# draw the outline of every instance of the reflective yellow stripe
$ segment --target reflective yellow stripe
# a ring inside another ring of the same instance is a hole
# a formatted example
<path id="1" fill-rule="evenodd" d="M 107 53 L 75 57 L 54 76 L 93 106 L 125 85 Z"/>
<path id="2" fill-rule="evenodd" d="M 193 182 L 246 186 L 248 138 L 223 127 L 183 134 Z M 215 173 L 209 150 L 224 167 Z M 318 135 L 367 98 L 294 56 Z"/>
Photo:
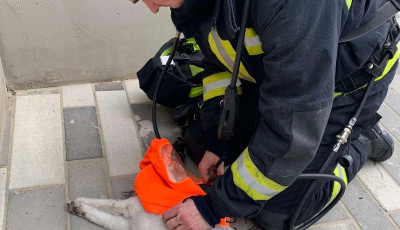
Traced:
<path id="1" fill-rule="evenodd" d="M 195 65 L 189 65 L 190 71 L 191 69 L 192 76 L 194 76 L 199 73 L 204 71 L 204 69 Z"/>
<path id="2" fill-rule="evenodd" d="M 381 80 L 392 68 L 395 64 L 396 62 L 399 58 L 399 50 L 397 50 L 397 51 L 392 59 L 389 60 L 383 72 L 380 76 L 375 79 L 375 82 Z M 368 85 L 366 84 L 358 88 L 351 92 L 344 94 L 340 92 L 334 92 L 334 98 L 335 98 L 342 95 L 347 95 L 352 93 L 356 91 L 366 87 Z M 399 44 L 398 47 L 399 49 Z"/>
<path id="3" fill-rule="evenodd" d="M 221 63 L 231 72 L 233 72 L 234 62 L 236 54 L 235 50 L 234 50 L 229 41 L 225 41 L 220 39 L 215 28 L 213 28 L 210 33 L 208 38 L 209 40 L 210 47 L 212 51 L 216 56 Z M 251 77 L 244 66 L 241 61 L 239 71 L 239 77 L 254 83 L 256 82 L 254 78 Z"/>
<path id="4" fill-rule="evenodd" d="M 334 175 L 343 179 L 346 185 L 348 184 L 347 175 L 345 170 L 339 163 L 334 170 Z M 339 193 L 341 188 L 341 186 L 338 182 L 334 182 L 332 193 L 330 200 L 331 201 L 336 198 L 336 197 Z"/>
<path id="5" fill-rule="evenodd" d="M 252 28 L 246 28 L 245 35 L 245 37 L 257 37 L 258 35 L 256 31 Z"/>
<path id="6" fill-rule="evenodd" d="M 347 3 L 348 10 L 350 10 L 352 4 L 352 0 L 346 0 L 346 5 Z"/>
<path id="7" fill-rule="evenodd" d="M 203 86 L 205 86 L 214 82 L 225 79 L 230 79 L 232 77 L 231 73 L 227 72 L 222 72 L 218 73 L 211 75 L 207 77 L 202 80 L 203 84 Z"/>
<path id="8" fill-rule="evenodd" d="M 203 100 L 205 101 L 218 96 L 223 96 L 225 93 L 225 89 L 226 91 L 227 86 L 219 88 L 218 88 L 207 92 L 203 94 Z M 238 95 L 242 95 L 242 88 L 239 86 L 237 86 L 237 89 Z"/>
<path id="9" fill-rule="evenodd" d="M 252 161 L 249 154 L 248 149 L 247 147 L 246 150 L 244 152 L 244 164 L 248 172 L 252 175 L 255 180 L 264 186 L 276 191 L 279 192 L 283 191 L 286 187 L 279 184 L 264 176 L 263 174 L 256 166 Z"/>
<path id="10" fill-rule="evenodd" d="M 258 55 L 263 54 L 261 41 L 259 36 L 256 31 L 252 28 L 247 28 L 245 34 L 245 38 L 244 43 L 249 55 Z"/>
<path id="11" fill-rule="evenodd" d="M 252 161 L 249 154 L 248 150 L 247 148 L 238 159 L 234 163 L 231 168 L 235 185 L 245 192 L 246 194 L 254 200 L 267 200 L 274 196 L 282 191 L 288 187 L 283 186 L 264 176 L 262 172 L 258 169 Z"/>
<path id="12" fill-rule="evenodd" d="M 186 42 L 193 45 L 193 49 L 196 51 L 200 50 L 200 49 L 197 43 L 194 38 L 190 38 L 186 39 Z"/>
<path id="13" fill-rule="evenodd" d="M 193 87 L 190 92 L 189 95 L 190 98 L 193 98 L 199 96 L 203 94 L 203 86 L 198 86 L 200 87 Z"/>
<path id="14" fill-rule="evenodd" d="M 265 53 L 262 50 L 261 44 L 260 46 L 246 46 L 247 52 L 248 50 L 249 55 L 259 55 Z"/>
<path id="15" fill-rule="evenodd" d="M 224 95 L 227 86 L 230 85 L 231 81 L 231 73 L 230 73 L 226 71 L 224 72 L 220 72 L 209 76 L 203 79 L 203 100 L 205 101 L 217 96 L 220 96 Z M 238 79 L 236 84 L 239 96 L 240 95 L 242 94 L 242 90 L 240 86 L 241 84 L 240 80 Z"/>
<path id="16" fill-rule="evenodd" d="M 248 186 L 238 172 L 238 168 L 237 161 L 236 161 L 232 164 L 231 168 L 231 172 L 232 170 L 234 184 L 244 192 L 251 198 L 254 200 L 269 200 L 271 197 L 261 194 L 252 189 L 250 186 Z"/>

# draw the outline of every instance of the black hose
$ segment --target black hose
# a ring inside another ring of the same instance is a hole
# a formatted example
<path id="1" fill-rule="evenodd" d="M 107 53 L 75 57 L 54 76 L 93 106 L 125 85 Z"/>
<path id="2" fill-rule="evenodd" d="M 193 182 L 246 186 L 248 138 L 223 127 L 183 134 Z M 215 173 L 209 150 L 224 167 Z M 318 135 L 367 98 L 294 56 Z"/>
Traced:
<path id="1" fill-rule="evenodd" d="M 232 79 L 230 85 L 231 88 L 235 88 L 236 86 L 237 79 L 239 72 L 241 59 L 245 35 L 246 27 L 250 5 L 250 0 L 244 0 L 243 7 L 244 10 L 242 14 L 242 20 L 238 41 L 236 51 L 235 61 L 232 74 Z"/>
<path id="2" fill-rule="evenodd" d="M 290 221 L 290 225 L 289 226 L 290 230 L 294 230 L 296 222 L 302 208 L 310 195 L 317 185 L 317 181 L 312 178 L 308 178 L 312 180 L 310 185 L 305 192 L 297 206 L 292 217 Z M 364 92 L 362 99 L 354 115 L 346 127 L 353 127 L 357 121 L 361 112 L 364 107 L 367 100 L 369 94 L 375 81 L 375 77 L 373 75 L 369 81 L 367 87 Z M 331 210 L 334 206 L 341 198 L 344 194 L 345 186 L 342 186 L 340 192 L 336 197 L 333 202 L 329 205 L 319 214 L 306 222 L 305 224 L 295 230 L 303 230 L 305 226 L 309 227 L 316 222 L 325 214 Z M 318 171 L 317 174 L 307 174 L 312 175 L 316 178 L 320 176 L 322 177 L 320 179 L 332 180 L 332 175 L 323 174 L 331 161 L 338 151 L 340 147 L 336 149 L 338 142 L 333 147 L 331 152 L 328 156 L 324 163 Z M 302 177 L 303 174 L 298 177 Z M 301 179 L 307 179 L 306 177 Z"/>
<path id="3" fill-rule="evenodd" d="M 182 32 L 177 31 L 176 34 L 171 52 L 167 61 L 159 78 L 158 79 L 154 93 L 152 103 L 152 120 L 154 132 L 157 139 L 161 139 L 161 137 L 159 133 L 157 122 L 156 111 L 156 104 L 158 92 L 163 79 L 167 72 L 170 66 L 174 56 L 179 40 L 181 33 Z"/>
<path id="4" fill-rule="evenodd" d="M 318 221 L 320 219 L 332 209 L 340 200 L 344 194 L 346 189 L 346 185 L 345 181 L 341 178 L 334 175 L 324 174 L 302 174 L 297 178 L 302 179 L 323 180 L 330 180 L 338 182 L 341 186 L 339 192 L 335 198 L 332 202 L 330 202 L 328 206 L 323 209 L 322 211 L 312 218 L 304 223 L 299 227 L 295 230 L 304 230 L 308 228 Z"/>

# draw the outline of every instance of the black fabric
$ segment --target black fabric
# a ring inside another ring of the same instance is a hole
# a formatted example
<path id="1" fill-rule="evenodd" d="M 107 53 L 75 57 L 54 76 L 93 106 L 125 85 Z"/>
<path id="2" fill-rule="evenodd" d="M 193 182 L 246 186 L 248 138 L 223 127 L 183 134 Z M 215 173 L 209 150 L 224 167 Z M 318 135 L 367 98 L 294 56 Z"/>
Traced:
<path id="1" fill-rule="evenodd" d="M 206 202 L 207 197 L 203 196 L 194 196 L 187 198 L 193 200 L 196 206 L 196 207 L 210 226 L 215 227 L 216 224 L 220 223 L 220 219 L 224 217 L 225 216 L 220 216 L 212 211 L 207 204 L 207 200 Z"/>
<path id="2" fill-rule="evenodd" d="M 185 76 L 176 71 L 173 67 L 170 67 L 163 79 L 158 92 L 157 99 L 157 103 L 169 107 L 176 107 L 181 105 L 189 101 L 189 93 L 193 86 L 194 85 L 187 81 Z M 157 58 L 152 58 L 147 62 L 143 68 L 139 70 L 137 74 L 139 81 L 140 88 L 145 92 L 148 97 L 152 100 L 158 80 L 164 66 L 162 65 L 159 57 L 155 57 Z"/>
<path id="3" fill-rule="evenodd" d="M 364 22 L 374 17 L 377 9 L 384 4 L 385 0 L 363 0 L 353 1 L 351 10 L 349 12 L 345 1 L 320 0 L 317 5 L 314 0 L 303 0 L 300 5 L 298 0 L 253 0 L 251 16 L 252 25 L 259 33 L 264 54 L 251 57 L 245 52 L 242 62 L 256 83 L 252 90 L 243 89 L 244 106 L 245 116 L 251 113 L 240 125 L 242 129 L 237 129 L 234 133 L 247 141 L 238 141 L 232 144 L 240 147 L 230 150 L 231 142 L 227 147 L 226 156 L 236 156 L 237 152 L 244 149 L 248 144 L 250 157 L 262 174 L 267 175 L 273 164 L 287 153 L 291 146 L 295 134 L 291 126 L 294 113 L 314 111 L 332 107 L 327 126 L 319 128 L 325 131 L 321 140 L 317 140 L 313 143 L 320 143 L 314 158 L 304 172 L 313 173 L 317 171 L 326 158 L 338 134 L 350 119 L 362 97 L 363 90 L 333 99 L 334 85 L 361 67 L 376 48 L 380 48 L 384 42 L 389 26 L 384 25 L 359 39 L 338 45 L 339 38 L 357 28 Z M 207 205 L 219 216 L 244 217 L 255 218 L 262 213 L 273 213 L 289 217 L 309 183 L 297 181 L 285 190 L 266 202 L 252 201 L 233 181 L 232 171 L 228 169 L 224 176 L 218 178 L 208 194 Z M 212 51 L 208 43 L 208 36 L 216 17 L 214 13 L 209 19 L 196 27 L 195 37 L 205 57 L 204 62 L 206 66 L 204 77 L 217 72 L 227 71 Z M 357 137 L 365 122 L 371 118 L 383 101 L 388 84 L 392 81 L 396 66 L 388 75 L 374 85 L 370 97 L 357 125 L 354 129 L 352 140 Z M 201 126 L 205 131 L 210 130 L 218 124 L 221 98 L 214 98 L 203 104 L 201 111 Z M 314 191 L 321 194 L 312 194 L 304 212 L 314 213 L 322 208 L 329 196 L 329 184 L 320 183 L 320 187 L 325 189 Z M 289 222 L 283 218 L 271 218 L 259 216 L 269 221 L 261 226 L 281 226 L 284 230 Z M 328 173 L 332 172 L 337 163 L 337 158 L 331 162 Z M 234 49 L 237 41 L 237 37 L 230 41 Z M 254 93 L 255 88 L 258 95 L 249 99 L 248 95 Z M 276 176 L 284 177 L 290 174 L 290 168 L 286 168 L 288 173 Z M 249 131 L 250 135 L 244 135 L 240 130 Z M 254 106 L 247 108 L 245 102 Z"/>
<path id="4" fill-rule="evenodd" d="M 216 23 L 216 27 L 219 35 L 223 40 L 231 40 L 235 38 L 235 35 L 238 30 L 238 25 L 236 21 L 236 1 L 234 0 L 225 0 L 221 2 L 220 13 L 219 11 L 218 19 Z"/>
<path id="5" fill-rule="evenodd" d="M 221 0 L 185 0 L 183 5 L 178 9 L 171 9 L 171 16 L 177 30 L 183 32 L 186 37 L 193 37 L 195 33 L 197 33 L 200 25 L 205 23 L 205 21 L 212 24 L 214 20 L 210 20 L 214 13 L 213 8 L 214 10 Z"/>

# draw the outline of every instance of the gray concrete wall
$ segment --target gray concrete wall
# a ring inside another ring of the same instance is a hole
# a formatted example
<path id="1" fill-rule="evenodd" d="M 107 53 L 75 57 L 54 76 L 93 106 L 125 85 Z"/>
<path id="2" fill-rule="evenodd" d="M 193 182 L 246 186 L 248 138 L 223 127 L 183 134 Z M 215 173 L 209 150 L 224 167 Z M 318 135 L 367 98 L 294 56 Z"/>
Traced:
<path id="1" fill-rule="evenodd" d="M 6 111 L 6 104 L 7 96 L 5 84 L 5 80 L 4 76 L 2 62 L 0 57 L 0 142 L 1 144 L 2 135 L 3 137 L 2 132 L 4 125 L 4 118 Z"/>
<path id="2" fill-rule="evenodd" d="M 0 48 L 6 76 L 7 85 L 15 89 L 43 87 L 85 82 L 91 82 L 132 78 L 136 76 L 137 71 L 158 49 L 164 42 L 175 35 L 174 28 L 170 20 L 169 9 L 162 9 L 158 14 L 154 15 L 147 10 L 142 2 L 135 5 L 127 0 L 1 0 L 0 5 Z"/>

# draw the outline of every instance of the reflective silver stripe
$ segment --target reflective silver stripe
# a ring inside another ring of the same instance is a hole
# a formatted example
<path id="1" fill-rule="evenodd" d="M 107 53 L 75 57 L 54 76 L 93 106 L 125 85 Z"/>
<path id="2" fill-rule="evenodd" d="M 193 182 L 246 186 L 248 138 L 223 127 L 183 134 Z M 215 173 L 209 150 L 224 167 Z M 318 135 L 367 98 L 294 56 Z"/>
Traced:
<path id="1" fill-rule="evenodd" d="M 205 90 L 202 92 L 206 93 L 219 88 L 225 87 L 231 84 L 231 79 L 224 79 L 222 80 L 221 80 L 205 85 L 203 90 Z M 239 79 L 237 79 L 236 86 L 240 86 L 241 84 L 241 83 Z"/>
<path id="2" fill-rule="evenodd" d="M 238 166 L 238 171 L 240 175 L 246 184 L 254 190 L 259 193 L 266 196 L 272 197 L 280 192 L 271 189 L 257 182 L 249 173 L 246 168 L 244 164 L 244 153 L 242 153 L 240 157 L 239 156 L 237 164 Z"/>
<path id="3" fill-rule="evenodd" d="M 227 64 L 228 64 L 231 69 L 231 71 L 233 71 L 234 63 L 227 53 L 226 52 L 221 42 L 217 32 L 215 29 L 212 29 L 211 32 L 211 34 L 219 52 L 222 57 Z"/>
<path id="4" fill-rule="evenodd" d="M 337 166 L 339 173 L 339 177 L 343 179 L 344 180 L 343 170 L 341 169 L 343 169 L 341 165 L 339 163 Z"/>
<path id="5" fill-rule="evenodd" d="M 245 41 L 245 46 L 261 46 L 262 44 L 259 36 L 254 36 L 256 37 L 246 37 L 244 43 Z"/>

